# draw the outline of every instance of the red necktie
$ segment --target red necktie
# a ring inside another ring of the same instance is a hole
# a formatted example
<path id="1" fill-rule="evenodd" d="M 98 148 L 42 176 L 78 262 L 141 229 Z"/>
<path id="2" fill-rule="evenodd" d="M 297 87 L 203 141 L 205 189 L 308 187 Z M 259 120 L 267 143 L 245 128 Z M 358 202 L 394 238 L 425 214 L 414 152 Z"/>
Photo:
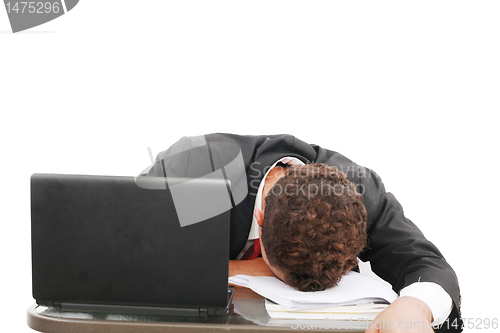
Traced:
<path id="1" fill-rule="evenodd" d="M 253 246 L 249 248 L 245 254 L 243 255 L 242 260 L 248 260 L 256 258 L 260 255 L 261 251 L 260 244 L 260 239 L 258 238 L 254 240 L 253 245 Z"/>

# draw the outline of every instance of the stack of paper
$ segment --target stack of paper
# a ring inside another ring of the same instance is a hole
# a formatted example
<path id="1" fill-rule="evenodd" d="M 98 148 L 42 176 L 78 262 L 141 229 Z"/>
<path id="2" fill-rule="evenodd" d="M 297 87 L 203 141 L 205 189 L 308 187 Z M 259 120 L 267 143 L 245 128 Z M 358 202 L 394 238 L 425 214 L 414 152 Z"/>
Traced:
<path id="1" fill-rule="evenodd" d="M 337 306 L 328 306 L 317 308 L 309 308 L 299 309 L 292 311 L 287 310 L 283 307 L 267 299 L 266 298 L 265 305 L 267 312 L 271 318 L 282 319 L 322 319 L 345 320 L 361 320 L 365 321 L 372 320 L 389 305 L 387 303 L 364 303 L 351 305 Z"/>
<path id="2" fill-rule="evenodd" d="M 370 277 L 354 272 L 350 272 L 343 277 L 337 286 L 322 291 L 310 292 L 302 292 L 297 290 L 274 277 L 238 275 L 229 278 L 229 283 L 249 288 L 267 299 L 266 308 L 271 318 L 277 318 L 326 319 L 353 319 L 371 320 L 389 304 L 396 299 L 397 295 L 388 284 Z"/>

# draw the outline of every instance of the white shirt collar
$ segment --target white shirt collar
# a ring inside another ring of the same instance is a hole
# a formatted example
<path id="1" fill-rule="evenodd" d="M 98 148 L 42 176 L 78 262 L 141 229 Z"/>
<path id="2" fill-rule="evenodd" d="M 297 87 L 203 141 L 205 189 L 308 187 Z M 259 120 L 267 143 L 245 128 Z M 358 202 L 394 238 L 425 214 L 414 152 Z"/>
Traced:
<path id="1" fill-rule="evenodd" d="M 261 210 L 262 202 L 262 194 L 265 180 L 270 170 L 271 170 L 280 162 L 284 164 L 293 165 L 305 165 L 302 161 L 297 158 L 293 157 L 283 157 L 275 162 L 267 171 L 261 181 L 257 192 L 254 209 L 252 212 L 252 223 L 248 238 L 248 240 L 253 240 L 259 238 L 259 226 L 253 212 L 257 209 Z"/>

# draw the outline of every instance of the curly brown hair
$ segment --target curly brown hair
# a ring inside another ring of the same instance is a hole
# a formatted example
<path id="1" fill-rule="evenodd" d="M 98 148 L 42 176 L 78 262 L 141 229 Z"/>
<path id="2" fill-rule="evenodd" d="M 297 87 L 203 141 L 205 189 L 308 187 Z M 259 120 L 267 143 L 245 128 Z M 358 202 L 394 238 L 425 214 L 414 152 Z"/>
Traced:
<path id="1" fill-rule="evenodd" d="M 363 201 L 363 196 L 357 192 L 355 184 L 347 179 L 347 175 L 336 168 L 321 164 L 306 164 L 308 165 L 290 167 L 284 176 L 272 187 L 265 200 L 266 205 L 262 230 L 262 241 L 269 263 L 283 272 L 286 278 L 286 283 L 302 291 L 313 291 L 322 290 L 337 285 L 342 276 L 357 266 L 357 256 L 367 244 L 366 227 L 367 214 Z"/>

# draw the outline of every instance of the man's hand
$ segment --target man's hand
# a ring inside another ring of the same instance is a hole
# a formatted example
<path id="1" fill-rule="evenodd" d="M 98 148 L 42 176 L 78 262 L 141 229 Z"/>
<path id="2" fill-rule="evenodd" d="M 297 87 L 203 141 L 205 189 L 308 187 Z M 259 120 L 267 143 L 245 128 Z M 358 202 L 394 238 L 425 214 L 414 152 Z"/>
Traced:
<path id="1" fill-rule="evenodd" d="M 397 299 L 375 318 L 370 326 L 364 333 L 385 333 L 383 332 L 400 333 L 430 333 L 434 332 L 430 324 L 433 320 L 431 311 L 428 305 L 422 301 L 416 298 L 408 296 L 404 296 Z"/>
<path id="2" fill-rule="evenodd" d="M 234 276 L 239 274 L 255 276 L 274 276 L 270 269 L 268 265 L 267 265 L 262 257 L 259 257 L 254 259 L 248 260 L 229 260 L 229 276 Z"/>

